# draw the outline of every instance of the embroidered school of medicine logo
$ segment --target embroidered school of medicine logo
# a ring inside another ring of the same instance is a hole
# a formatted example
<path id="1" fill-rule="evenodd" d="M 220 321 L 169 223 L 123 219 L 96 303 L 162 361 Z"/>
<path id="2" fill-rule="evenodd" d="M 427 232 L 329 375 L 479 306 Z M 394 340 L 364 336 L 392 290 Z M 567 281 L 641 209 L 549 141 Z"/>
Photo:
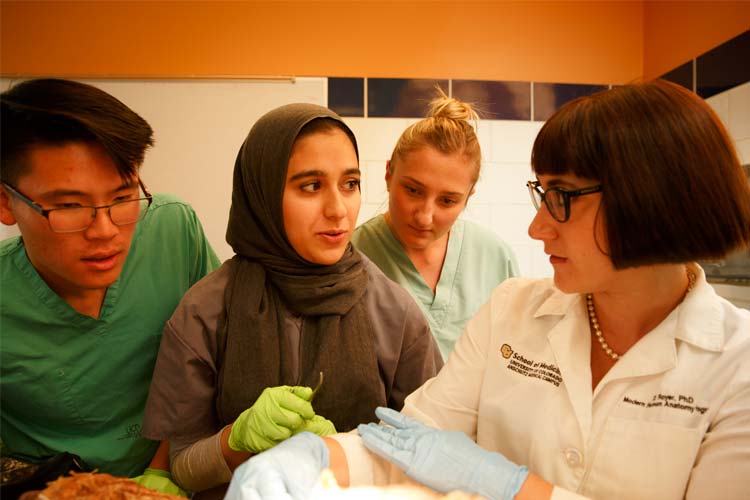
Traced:
<path id="1" fill-rule="evenodd" d="M 510 358 L 513 353 L 513 350 L 510 345 L 506 344 L 503 344 L 500 349 L 500 352 L 505 359 L 506 359 Z"/>

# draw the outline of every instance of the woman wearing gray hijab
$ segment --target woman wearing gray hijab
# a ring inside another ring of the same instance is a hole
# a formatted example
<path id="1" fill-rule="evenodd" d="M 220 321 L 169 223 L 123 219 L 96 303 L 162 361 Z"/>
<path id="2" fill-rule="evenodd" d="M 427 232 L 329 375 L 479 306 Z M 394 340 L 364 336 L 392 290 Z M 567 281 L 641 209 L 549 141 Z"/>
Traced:
<path id="1" fill-rule="evenodd" d="M 403 289 L 391 281 L 349 243 L 360 208 L 360 177 L 356 140 L 341 118 L 326 108 L 309 104 L 291 104 L 275 109 L 257 120 L 242 146 L 235 161 L 232 202 L 226 239 L 237 254 L 189 290 L 165 328 L 146 410 L 143 434 L 152 439 L 170 439 L 173 478 L 185 489 L 196 492 L 215 488 L 203 498 L 222 494 L 233 469 L 253 454 L 271 447 L 298 432 L 308 431 L 323 435 L 351 430 L 359 423 L 375 421 L 374 409 L 380 405 L 400 409 L 406 396 L 438 371 L 442 364 L 440 353 L 417 305 Z"/>

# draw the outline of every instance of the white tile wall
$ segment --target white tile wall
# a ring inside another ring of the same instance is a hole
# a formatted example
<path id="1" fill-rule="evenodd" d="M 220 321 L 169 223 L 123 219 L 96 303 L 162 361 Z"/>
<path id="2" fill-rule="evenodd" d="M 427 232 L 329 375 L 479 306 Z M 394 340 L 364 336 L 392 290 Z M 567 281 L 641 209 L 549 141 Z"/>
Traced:
<path id="1" fill-rule="evenodd" d="M 709 98 L 707 100 L 727 128 L 729 134 L 734 140 L 741 163 L 746 164 L 750 163 L 750 82 L 748 82 L 716 95 Z"/>
<path id="2" fill-rule="evenodd" d="M 489 157 L 493 162 L 507 162 L 524 163 L 529 164 L 531 151 L 535 137 L 543 124 L 542 122 L 506 121 L 492 121 L 490 124 L 490 131 L 491 143 L 488 145 Z"/>
<path id="3" fill-rule="evenodd" d="M 482 168 L 476 190 L 462 216 L 492 229 L 514 249 L 523 276 L 552 276 L 552 268 L 542 250 L 542 245 L 527 236 L 527 228 L 534 214 L 525 184 L 531 177 L 530 154 L 533 141 L 541 126 L 541 122 L 485 120 L 479 123 L 477 131 L 484 158 Z M 345 120 L 357 137 L 363 174 L 363 202 L 358 221 L 359 224 L 387 209 L 387 192 L 384 178 L 385 165 L 402 131 L 416 120 L 377 118 L 346 118 Z"/>
<path id="4" fill-rule="evenodd" d="M 734 140 L 738 155 L 742 164 L 750 164 L 750 82 L 749 82 L 706 99 L 727 128 L 729 134 Z M 719 284 L 712 284 L 718 294 L 726 298 L 739 307 L 750 308 L 750 287 Z"/>
<path id="5" fill-rule="evenodd" d="M 19 235 L 20 233 L 17 225 L 9 226 L 3 225 L 5 224 L 0 224 L 0 240 L 8 238 Z"/>

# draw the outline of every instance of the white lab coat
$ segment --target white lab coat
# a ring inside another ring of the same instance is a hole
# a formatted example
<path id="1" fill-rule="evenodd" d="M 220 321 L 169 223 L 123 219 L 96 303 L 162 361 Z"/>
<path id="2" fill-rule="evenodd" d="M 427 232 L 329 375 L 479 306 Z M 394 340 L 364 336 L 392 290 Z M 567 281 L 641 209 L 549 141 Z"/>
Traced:
<path id="1" fill-rule="evenodd" d="M 486 450 L 495 450 L 557 486 L 552 498 L 639 499 L 745 499 L 750 497 L 750 311 L 737 308 L 715 294 L 696 265 L 697 283 L 683 302 L 659 325 L 632 347 L 610 370 L 592 393 L 590 362 L 591 338 L 583 296 L 560 293 L 549 280 L 512 279 L 501 284 L 468 325 L 442 372 L 408 397 L 403 412 L 431 426 L 464 432 Z M 403 475 L 364 450 L 358 438 L 343 435 L 339 440 L 347 453 L 352 483 L 381 483 L 403 480 Z"/>

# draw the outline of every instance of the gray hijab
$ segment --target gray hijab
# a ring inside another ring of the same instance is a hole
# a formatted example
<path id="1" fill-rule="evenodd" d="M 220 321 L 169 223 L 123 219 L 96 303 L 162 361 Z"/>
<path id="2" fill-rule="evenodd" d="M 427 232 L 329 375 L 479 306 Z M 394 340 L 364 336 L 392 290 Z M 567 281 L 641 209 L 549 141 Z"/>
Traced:
<path id="1" fill-rule="evenodd" d="M 287 167 L 294 142 L 304 126 L 314 120 L 323 118 L 336 121 L 351 139 L 356 151 L 354 136 L 338 115 L 326 108 L 310 104 L 291 104 L 276 109 L 266 114 L 256 122 L 240 149 L 235 164 L 231 207 L 226 239 L 236 253 L 232 267 L 234 271 L 225 291 L 225 317 L 218 330 L 219 351 L 219 375 L 216 408 L 222 424 L 229 424 L 243 411 L 251 406 L 265 387 L 281 385 L 315 385 L 320 371 L 325 373 L 325 386 L 316 396 L 314 407 L 317 413 L 333 421 L 339 431 L 350 430 L 360 423 L 374 420 L 374 407 L 388 403 L 379 374 L 373 336 L 363 299 L 368 278 L 359 253 L 349 244 L 342 258 L 334 265 L 318 265 L 304 260 L 289 243 L 284 229 L 282 203 Z M 299 356 L 291 356 L 283 339 L 285 309 L 303 316 Z M 299 363 L 298 369 L 290 365 L 296 357 Z"/>

